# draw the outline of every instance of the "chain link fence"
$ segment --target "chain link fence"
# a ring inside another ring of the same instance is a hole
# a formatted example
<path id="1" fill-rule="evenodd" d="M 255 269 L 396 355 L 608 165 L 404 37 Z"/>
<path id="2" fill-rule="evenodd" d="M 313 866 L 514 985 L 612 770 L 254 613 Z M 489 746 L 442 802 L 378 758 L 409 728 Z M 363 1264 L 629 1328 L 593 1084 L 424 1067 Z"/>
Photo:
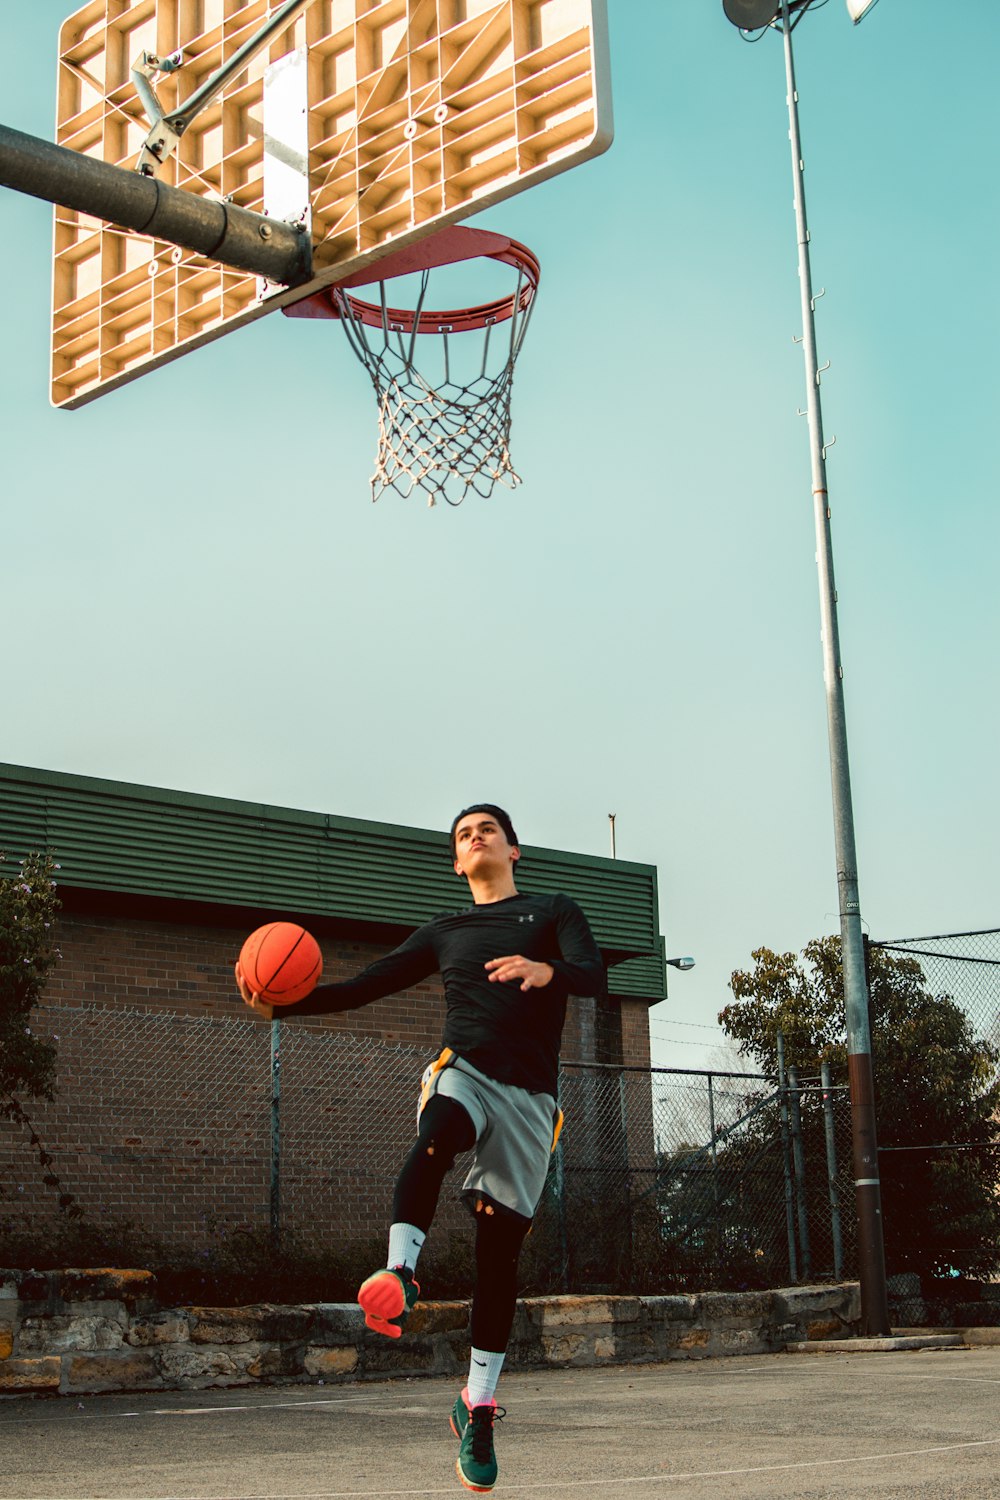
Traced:
<path id="1" fill-rule="evenodd" d="M 107 1225 L 111 1251 L 146 1244 L 166 1264 L 215 1259 L 224 1245 L 238 1258 L 255 1245 L 266 1261 L 285 1247 L 326 1257 L 323 1286 L 338 1301 L 383 1254 L 395 1175 L 413 1139 L 419 1079 L 428 1057 L 424 1049 L 324 1027 L 95 1005 L 39 1008 L 35 1029 L 58 1043 L 59 1089 L 52 1103 L 31 1105 L 30 1116 L 50 1163 L 43 1169 L 22 1125 L 0 1122 L 0 1265 L 18 1243 L 53 1244 L 56 1192 L 69 1193 L 89 1224 Z M 855 1277 L 857 1268 L 848 1093 L 841 1079 L 793 1078 L 784 1091 L 765 1075 L 612 1067 L 564 1061 L 559 1092 L 567 1119 L 521 1265 L 524 1293 L 732 1290 Z M 457 1197 L 464 1170 L 461 1159 L 448 1185 L 422 1263 L 428 1285 L 441 1297 L 467 1292 L 472 1276 L 470 1223 Z M 949 1289 L 930 1284 L 915 1264 L 888 1264 L 893 1325 L 987 1320 L 985 1307 L 957 1311 Z M 920 1209 L 906 1183 L 922 1181 L 921 1149 L 906 1147 L 883 1154 L 884 1199 L 893 1222 Z M 934 1148 L 937 1175 L 954 1170 L 955 1228 L 963 1183 L 954 1165 L 963 1155 L 945 1142 Z"/>
<path id="2" fill-rule="evenodd" d="M 428 1059 L 424 1049 L 303 1025 L 90 1005 L 38 1009 L 35 1030 L 58 1041 L 60 1087 L 53 1103 L 32 1105 L 31 1118 L 62 1189 L 72 1195 L 87 1221 L 126 1226 L 170 1258 L 208 1257 L 234 1231 L 275 1247 L 285 1243 L 336 1250 L 348 1281 L 383 1255 L 395 1176 L 414 1136 L 420 1075 Z M 855 1274 L 847 1092 L 803 1081 L 794 1106 L 765 1076 L 622 1068 L 568 1061 L 562 1068 L 559 1097 L 567 1119 L 522 1262 L 525 1293 L 731 1289 L 772 1286 Z M 0 1123 L 0 1245 L 52 1218 L 53 1198 L 19 1126 Z M 421 1267 L 439 1296 L 468 1287 L 472 1272 L 470 1223 L 456 1196 L 463 1176 L 461 1158 L 445 1191 Z M 837 1232 L 837 1194 L 846 1207 Z"/>
<path id="3" fill-rule="evenodd" d="M 951 999 L 965 1011 L 975 1036 L 1000 1049 L 1000 928 L 919 938 L 872 941 L 870 946 L 901 956 L 918 959 L 930 993 Z"/>
<path id="4" fill-rule="evenodd" d="M 869 946 L 895 956 L 918 960 L 926 989 L 937 1000 L 955 1003 L 967 1018 L 972 1038 L 985 1046 L 994 1081 L 1000 1078 L 1000 928 L 873 942 Z M 949 1243 L 957 1260 L 967 1257 L 970 1247 L 965 1226 L 969 1174 L 996 1185 L 1000 1194 L 1000 1147 L 994 1139 L 974 1140 L 957 1120 L 950 1138 L 921 1138 L 919 1123 L 915 1122 L 915 1140 L 904 1146 L 882 1146 L 879 1154 L 884 1200 L 894 1215 L 920 1212 L 921 1171 L 946 1187 L 953 1230 L 936 1249 L 936 1261 L 947 1261 Z M 966 1284 L 955 1269 L 952 1284 L 940 1265 L 936 1277 L 917 1267 L 901 1268 L 890 1253 L 888 1260 L 890 1307 L 894 1323 L 906 1325 L 996 1322 L 1000 1316 L 1000 1288 L 990 1282 Z"/>
<path id="5" fill-rule="evenodd" d="M 824 1102 L 819 1089 L 800 1085 L 794 1131 L 786 1097 L 765 1076 L 666 1069 L 640 1070 L 565 1063 L 560 1086 L 568 1127 L 550 1177 L 543 1209 L 548 1223 L 558 1219 L 560 1262 L 550 1255 L 550 1283 L 580 1290 L 658 1292 L 759 1288 L 856 1274 L 850 1182 L 850 1119 L 846 1090 L 829 1089 Z M 846 1228 L 839 1201 L 849 1204 Z"/>

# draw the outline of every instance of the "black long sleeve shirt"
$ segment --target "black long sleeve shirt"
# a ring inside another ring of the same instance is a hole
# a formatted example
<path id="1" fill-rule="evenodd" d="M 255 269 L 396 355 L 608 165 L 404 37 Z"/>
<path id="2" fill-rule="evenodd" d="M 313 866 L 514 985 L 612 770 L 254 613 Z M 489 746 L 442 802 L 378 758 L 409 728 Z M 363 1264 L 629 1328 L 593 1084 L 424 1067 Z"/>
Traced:
<path id="1" fill-rule="evenodd" d="M 447 1006 L 443 1043 L 489 1077 L 533 1091 L 556 1095 L 559 1050 L 569 994 L 586 997 L 601 994 L 606 979 L 603 963 L 583 912 L 568 895 L 516 895 L 496 902 L 474 905 L 458 913 L 439 915 L 413 933 L 404 943 L 347 981 L 319 987 L 304 1000 L 282 1009 L 282 1016 L 312 1016 L 353 1009 L 420 982 L 437 971 L 442 975 Z M 552 965 L 553 977 L 548 986 L 521 991 L 519 981 L 491 981 L 485 965 L 488 960 L 515 954 Z"/>

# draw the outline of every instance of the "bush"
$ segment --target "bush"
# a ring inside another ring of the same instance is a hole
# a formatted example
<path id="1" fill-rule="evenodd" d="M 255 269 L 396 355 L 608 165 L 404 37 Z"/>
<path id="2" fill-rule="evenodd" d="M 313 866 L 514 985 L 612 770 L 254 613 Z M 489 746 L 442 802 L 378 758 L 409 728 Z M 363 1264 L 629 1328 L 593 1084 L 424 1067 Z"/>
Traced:
<path id="1" fill-rule="evenodd" d="M 243 1306 L 263 1302 L 286 1304 L 354 1301 L 359 1283 L 384 1261 L 385 1238 L 381 1235 L 339 1246 L 319 1245 L 298 1233 L 285 1233 L 276 1249 L 268 1229 L 214 1225 L 205 1248 L 177 1253 L 128 1221 L 102 1215 L 99 1220 L 70 1219 L 58 1214 L 43 1222 L 0 1218 L 0 1268 L 40 1270 L 107 1267 L 148 1270 L 156 1274 L 158 1298 L 163 1305 Z M 468 1298 L 472 1285 L 471 1240 L 467 1248 L 445 1248 L 436 1256 L 430 1244 L 423 1260 L 435 1298 Z"/>
<path id="2" fill-rule="evenodd" d="M 38 1002 L 48 974 L 60 957 L 55 945 L 55 923 L 59 907 L 53 875 L 57 867 L 50 855 L 30 853 L 12 873 L 4 854 L 0 857 L 0 892 L 0 1116 L 21 1122 L 23 1114 L 17 1095 L 51 1100 L 54 1096 L 56 1048 L 32 1034 L 30 1023 L 31 1011 Z"/>

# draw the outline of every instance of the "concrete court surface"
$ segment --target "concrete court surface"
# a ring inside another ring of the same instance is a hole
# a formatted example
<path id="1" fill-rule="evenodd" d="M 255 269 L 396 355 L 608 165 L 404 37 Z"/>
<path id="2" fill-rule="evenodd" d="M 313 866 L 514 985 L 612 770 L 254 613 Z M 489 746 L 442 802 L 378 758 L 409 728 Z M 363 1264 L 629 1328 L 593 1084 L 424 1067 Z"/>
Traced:
<path id="1" fill-rule="evenodd" d="M 500 1393 L 510 1412 L 496 1439 L 500 1473 L 495 1495 L 558 1500 L 677 1500 L 807 1500 L 921 1496 L 941 1500 L 995 1500 L 1000 1494 L 1000 1346 L 976 1349 L 863 1354 L 769 1355 L 638 1366 L 507 1374 Z M 9 1400 L 0 1403 L 0 1495 L 5 1500 L 349 1500 L 466 1495 L 452 1468 L 457 1448 L 446 1420 L 456 1393 L 456 1382 L 435 1378 L 370 1384 Z"/>

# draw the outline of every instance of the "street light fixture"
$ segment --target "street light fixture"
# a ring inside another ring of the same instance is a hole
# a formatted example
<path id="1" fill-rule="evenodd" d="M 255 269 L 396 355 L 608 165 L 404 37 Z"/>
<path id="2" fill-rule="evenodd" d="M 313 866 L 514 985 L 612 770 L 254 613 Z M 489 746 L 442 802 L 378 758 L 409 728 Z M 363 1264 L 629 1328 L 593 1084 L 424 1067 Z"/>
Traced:
<path id="1" fill-rule="evenodd" d="M 803 330 L 802 342 L 806 369 L 807 411 L 812 467 L 812 496 L 816 539 L 839 903 L 861 1287 L 862 1334 L 889 1334 L 889 1323 L 876 1132 L 867 985 L 860 906 L 835 584 L 820 393 L 821 372 L 816 355 L 815 323 L 804 190 L 804 165 L 800 139 L 791 33 L 815 0 L 729 0 L 722 0 L 726 16 L 743 31 L 768 27 L 783 33 Z M 877 0 L 847 0 L 848 13 L 857 24 Z"/>
<path id="2" fill-rule="evenodd" d="M 673 959 L 666 959 L 665 961 L 668 966 L 674 967 L 683 972 L 689 971 L 695 967 L 695 959 L 692 957 L 681 957 Z"/>

